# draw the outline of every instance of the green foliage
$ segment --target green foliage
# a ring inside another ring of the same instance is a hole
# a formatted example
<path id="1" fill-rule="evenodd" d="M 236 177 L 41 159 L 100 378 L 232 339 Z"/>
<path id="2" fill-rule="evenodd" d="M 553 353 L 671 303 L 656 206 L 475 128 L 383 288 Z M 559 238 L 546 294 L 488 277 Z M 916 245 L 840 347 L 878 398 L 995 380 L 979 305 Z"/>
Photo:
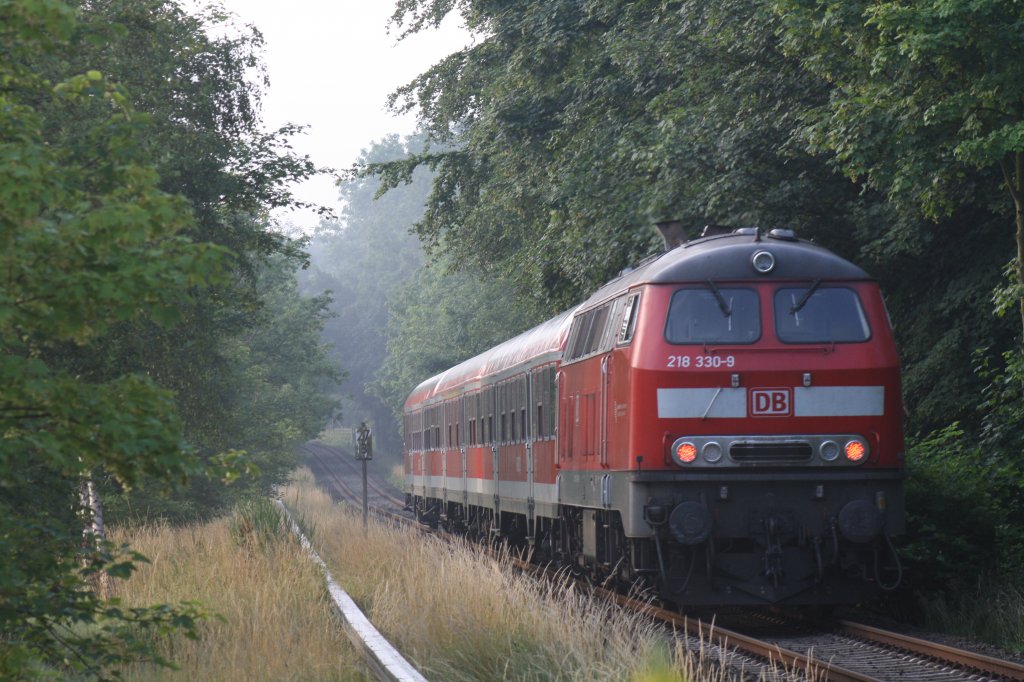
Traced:
<path id="1" fill-rule="evenodd" d="M 48 665 L 96 674 L 121 661 L 153 656 L 137 632 L 142 628 L 194 630 L 194 608 L 121 609 L 116 601 L 103 601 L 90 590 L 90 578 L 102 571 L 114 577 L 126 576 L 137 557 L 82 543 L 77 491 L 80 478 L 95 473 L 129 486 L 146 476 L 175 479 L 199 471 L 199 462 L 183 441 L 171 394 L 143 375 L 127 373 L 93 382 L 63 368 L 55 357 L 61 346 L 86 348 L 118 324 L 140 319 L 159 327 L 178 320 L 177 308 L 197 289 L 223 278 L 226 252 L 212 245 L 193 244 L 184 233 L 193 223 L 187 204 L 159 189 L 157 172 L 145 156 L 137 153 L 147 126 L 118 87 L 98 72 L 64 73 L 62 79 L 50 82 L 32 67 L 51 63 L 64 49 L 74 27 L 72 11 L 60 2 L 0 2 L 0 33 L 13 58 L 0 62 L 0 270 L 5 286 L 0 298 L 0 379 L 5 387 L 0 402 L 0 603 L 0 666 L 6 679 L 34 676 Z M 54 117 L 65 119 L 67 128 L 54 133 Z"/>
<path id="2" fill-rule="evenodd" d="M 160 604 L 147 607 L 125 607 L 118 598 L 102 599 L 94 589 L 99 580 L 127 580 L 145 558 L 127 547 L 101 543 L 94 549 L 83 549 L 70 557 L 80 569 L 66 568 L 58 584 L 40 579 L 39 569 L 52 576 L 53 551 L 66 552 L 47 532 L 52 529 L 33 525 L 5 534 L 0 543 L 0 551 L 8 560 L 10 547 L 18 545 L 18 560 L 5 564 L 6 574 L 0 582 L 4 598 L 0 608 L 0 622 L 17 619 L 14 631 L 8 631 L 6 624 L 0 646 L 0 677 L 6 680 L 64 678 L 60 671 L 104 679 L 115 675 L 117 667 L 131 661 L 149 661 L 166 666 L 173 666 L 173 662 L 156 653 L 154 643 L 173 635 L 182 635 L 195 640 L 199 623 L 210 616 L 198 603 L 183 603 L 175 606 Z"/>
<path id="3" fill-rule="evenodd" d="M 291 464 L 291 444 L 316 433 L 332 404 L 321 396 L 318 381 L 333 377 L 317 341 L 327 301 L 300 299 L 291 280 L 301 246 L 267 230 L 265 211 L 290 202 L 285 185 L 316 170 L 287 150 L 285 133 L 260 133 L 257 113 L 260 84 L 247 80 L 261 44 L 256 33 L 211 39 L 205 19 L 188 16 L 175 3 L 156 0 L 67 3 L 50 0 L 0 0 L 0 326 L 0 603 L 0 675 L 5 679 L 114 675 L 120 662 L 156 659 L 152 642 L 176 629 L 192 635 L 200 609 L 190 605 L 129 609 L 97 595 L 96 584 L 127 577 L 140 557 L 82 537 L 91 515 L 78 494 L 85 479 L 133 494 L 165 492 L 175 483 L 189 482 L 195 508 L 205 513 L 223 503 L 226 480 L 239 479 L 236 493 L 267 490 Z"/>
<path id="4" fill-rule="evenodd" d="M 908 413 L 907 432 L 929 433 L 957 420 L 969 432 L 980 427 L 979 397 L 988 381 L 974 372 L 970 358 L 978 347 L 1005 348 L 1013 345 L 1014 317 L 1002 319 L 992 316 L 992 292 L 999 284 L 999 270 L 1009 256 L 1006 242 L 998 237 L 1005 232 L 1005 220 L 985 210 L 965 210 L 952 218 L 933 225 L 915 223 L 893 227 L 894 233 L 914 241 L 889 245 L 886 239 L 868 247 L 892 317 L 902 362 L 904 396 Z"/>
<path id="5" fill-rule="evenodd" d="M 412 230 L 423 214 L 432 178 L 426 168 L 410 168 L 404 184 L 380 195 L 381 181 L 374 177 L 349 176 L 340 187 L 346 206 L 340 222 L 323 222 L 310 247 L 313 267 L 302 279 L 306 291 L 331 290 L 334 300 L 331 310 L 336 316 L 325 325 L 324 338 L 334 345 L 333 356 L 351 370 L 342 388 L 346 391 L 348 423 L 356 424 L 365 417 L 373 424 L 378 454 L 397 454 L 401 449 L 397 416 L 410 390 L 427 377 L 512 336 L 543 318 L 543 308 L 492 275 L 458 270 L 442 259 L 423 269 L 423 252 Z M 398 163 L 415 158 L 422 148 L 422 135 L 401 140 L 393 135 L 373 144 L 361 155 L 360 164 Z"/>
<path id="6" fill-rule="evenodd" d="M 160 175 L 160 185 L 191 206 L 194 219 L 186 233 L 195 241 L 215 245 L 232 253 L 228 275 L 176 305 L 177 324 L 170 328 L 137 321 L 116 326 L 90 349 L 63 348 L 59 360 L 79 374 L 102 378 L 140 371 L 173 392 L 185 437 L 205 463 L 235 462 L 234 485 L 226 488 L 220 477 L 190 475 L 170 496 L 163 482 L 151 479 L 111 505 L 114 516 L 155 514 L 174 519 L 208 517 L 248 494 L 267 494 L 294 462 L 293 444 L 314 436 L 335 406 L 321 397 L 322 382 L 331 382 L 338 371 L 325 360 L 316 338 L 326 316 L 326 299 L 303 301 L 291 283 L 293 271 L 305 260 L 301 244 L 271 230 L 266 217 L 268 210 L 294 204 L 286 187 L 316 171 L 308 159 L 293 155 L 286 138 L 299 129 L 292 126 L 269 133 L 262 131 L 259 116 L 260 90 L 268 84 L 259 58 L 263 39 L 252 27 L 235 27 L 216 9 L 194 17 L 167 0 L 113 0 L 83 7 L 72 62 L 100 66 L 124 85 L 136 107 L 145 111 L 149 122 L 144 146 L 136 153 L 149 153 Z M 121 489 L 116 481 L 110 481 L 107 491 Z"/>
<path id="7" fill-rule="evenodd" d="M 907 452 L 908 476 L 907 492 L 908 530 L 900 549 L 905 565 L 905 585 L 891 606 L 899 609 L 902 615 L 935 619 L 950 618 L 950 604 L 962 614 L 960 618 L 973 617 L 980 603 L 991 609 L 996 601 L 1020 589 L 1019 568 L 1024 557 L 1024 520 L 1021 515 L 1021 496 L 1022 484 L 1019 465 L 1009 465 L 984 442 L 978 443 L 954 425 L 916 442 Z M 971 628 L 970 634 L 997 642 L 1014 628 L 1020 628 L 1019 617 L 1007 614 L 1005 627 L 994 628 L 991 616 L 984 628 Z M 964 632 L 961 626 L 950 631 Z"/>
<path id="8" fill-rule="evenodd" d="M 112 483 L 106 487 L 108 512 L 114 519 L 159 517 L 177 522 L 208 518 L 247 498 L 269 495 L 274 486 L 281 484 L 297 463 L 295 445 L 315 437 L 338 404 L 324 393 L 339 377 L 336 363 L 328 359 L 319 338 L 330 301 L 326 296 L 306 298 L 299 295 L 294 277 L 294 265 L 280 257 L 269 260 L 257 275 L 253 291 L 261 303 L 246 310 L 245 318 L 230 325 L 189 326 L 169 336 L 146 334 L 135 338 L 134 361 L 151 363 L 164 381 L 175 387 L 187 440 L 200 446 L 200 458 L 212 462 L 233 451 L 230 461 L 245 469 L 226 486 L 220 479 L 202 475 L 191 476 L 184 485 L 169 492 L 161 482 L 151 480 L 127 493 Z M 238 315 L 238 310 L 228 307 L 216 314 Z"/>
<path id="9" fill-rule="evenodd" d="M 962 207 L 992 200 L 990 194 L 999 187 L 1006 189 L 1015 210 L 1016 234 L 1015 272 L 1018 285 L 1024 284 L 1024 73 L 1016 49 L 1024 27 L 1024 7 L 1006 0 L 962 1 L 934 0 L 909 4 L 884 0 L 781 0 L 775 3 L 787 52 L 799 58 L 806 69 L 835 85 L 828 102 L 802 113 L 807 125 L 803 133 L 812 148 L 832 153 L 836 168 L 887 194 L 896 204 L 914 209 L 933 219 L 949 216 Z M 1024 297 L 1015 302 L 1024 324 Z"/>
<path id="10" fill-rule="evenodd" d="M 909 530 L 901 552 L 907 561 L 908 580 L 919 592 L 958 591 L 969 585 L 977 576 L 964 570 L 978 554 L 991 557 L 998 551 L 998 539 L 995 530 L 1000 513 L 988 489 L 992 471 L 979 476 L 977 472 L 985 467 L 979 448 L 967 442 L 964 432 L 954 425 L 930 435 L 912 446 L 907 453 L 908 475 L 907 501 Z"/>
<path id="11" fill-rule="evenodd" d="M 433 147 L 403 163 L 368 165 L 367 172 L 381 172 L 387 188 L 403 180 L 414 165 L 429 164 L 436 172 L 433 192 L 417 232 L 430 244 L 481 271 L 505 277 L 521 291 L 544 301 L 550 313 L 564 308 L 622 269 L 656 250 L 658 241 L 649 225 L 656 220 L 681 219 L 694 232 L 708 223 L 785 225 L 839 244 L 848 232 L 874 220 L 868 197 L 829 170 L 826 160 L 807 154 L 795 143 L 800 111 L 827 101 L 828 84 L 809 75 L 775 48 L 775 17 L 763 3 L 731 2 L 530 2 L 511 13 L 485 2 L 406 2 L 400 4 L 394 20 L 415 30 L 426 18 L 458 9 L 480 33 L 478 41 L 427 71 L 393 96 L 397 108 L 417 106 Z"/>
<path id="12" fill-rule="evenodd" d="M 995 581 L 982 574 L 972 589 L 965 589 L 962 593 L 931 595 L 924 607 L 926 626 L 935 631 L 949 632 L 996 644 L 1009 651 L 1024 652 L 1024 591 L 1018 586 L 1001 581 Z"/>
<path id="13" fill-rule="evenodd" d="M 503 283 L 466 270 L 446 270 L 443 262 L 420 270 L 392 299 L 389 310 L 387 356 L 370 389 L 399 416 L 408 394 L 423 380 L 513 336 L 543 319 L 543 311 L 521 298 L 516 291 Z"/>
<path id="14" fill-rule="evenodd" d="M 831 2 L 777 1 L 786 49 L 800 56 L 807 68 L 837 85 L 826 107 L 812 113 L 811 142 L 832 151 L 845 173 L 864 177 L 896 199 L 919 203 L 929 216 L 947 215 L 955 206 L 970 201 L 963 179 L 969 169 L 999 166 L 1024 148 L 1020 94 L 1024 87 L 1024 72 L 1015 56 L 1015 38 L 1022 29 L 1022 10 L 1016 3 L 994 0 L 975 2 L 928 1 L 911 5 L 883 0 Z"/>

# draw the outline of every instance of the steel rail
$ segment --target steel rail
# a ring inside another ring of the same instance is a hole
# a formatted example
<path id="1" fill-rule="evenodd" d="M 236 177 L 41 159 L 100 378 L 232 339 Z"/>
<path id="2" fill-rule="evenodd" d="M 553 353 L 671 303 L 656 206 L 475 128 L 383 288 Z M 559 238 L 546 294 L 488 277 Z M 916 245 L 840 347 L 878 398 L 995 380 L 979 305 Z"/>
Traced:
<path id="1" fill-rule="evenodd" d="M 359 504 L 361 499 L 354 489 L 346 483 L 335 471 L 331 463 L 337 460 L 334 458 L 326 459 L 312 449 L 302 445 L 303 449 L 318 462 L 326 475 L 333 479 L 345 502 L 353 504 Z M 392 510 L 387 509 L 371 504 L 370 509 L 371 513 L 390 523 L 420 525 L 424 531 L 429 529 L 412 519 Z M 391 496 L 383 496 L 394 502 L 401 508 L 404 504 L 404 500 L 399 500 Z"/>
<path id="2" fill-rule="evenodd" d="M 954 663 L 958 666 L 976 670 L 995 676 L 1012 680 L 1024 680 L 1024 665 L 1017 663 L 998 659 L 985 655 L 913 637 L 846 620 L 839 621 L 840 631 L 848 635 L 891 646 L 944 662 Z"/>
<path id="3" fill-rule="evenodd" d="M 601 590 L 610 598 L 623 607 L 645 613 L 660 621 L 681 629 L 691 636 L 699 638 L 709 637 L 719 646 L 725 649 L 734 648 L 772 662 L 777 660 L 788 669 L 814 671 L 835 682 L 879 682 L 878 678 L 862 674 L 764 641 L 693 618 L 688 617 L 612 591 Z"/>
<path id="4" fill-rule="evenodd" d="M 733 649 L 771 662 L 778 662 L 788 669 L 808 671 L 813 679 L 826 679 L 835 682 L 882 682 L 877 678 L 862 674 L 761 640 L 665 609 L 611 590 L 591 585 L 594 594 L 614 602 L 624 609 L 643 613 L 663 623 L 684 631 L 689 635 L 698 639 L 710 639 L 715 644 L 725 650 Z M 534 564 L 512 557 L 516 567 L 550 578 L 565 574 L 564 570 Z"/>
<path id="5" fill-rule="evenodd" d="M 321 467 L 334 481 L 343 495 L 353 500 L 357 500 L 360 498 L 353 489 L 339 476 L 335 472 L 331 466 L 316 452 L 311 448 L 303 444 L 302 448 L 320 463 Z"/>

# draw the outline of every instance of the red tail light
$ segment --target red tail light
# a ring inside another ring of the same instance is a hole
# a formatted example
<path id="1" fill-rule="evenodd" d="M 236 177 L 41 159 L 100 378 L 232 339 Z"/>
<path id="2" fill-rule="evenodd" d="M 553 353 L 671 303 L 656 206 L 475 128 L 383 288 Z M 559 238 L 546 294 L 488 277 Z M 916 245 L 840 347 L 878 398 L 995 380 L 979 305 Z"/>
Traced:
<path id="1" fill-rule="evenodd" d="M 857 441 L 849 441 L 845 447 L 845 455 L 848 460 L 852 462 L 859 462 L 866 456 L 866 449 L 864 445 Z"/>

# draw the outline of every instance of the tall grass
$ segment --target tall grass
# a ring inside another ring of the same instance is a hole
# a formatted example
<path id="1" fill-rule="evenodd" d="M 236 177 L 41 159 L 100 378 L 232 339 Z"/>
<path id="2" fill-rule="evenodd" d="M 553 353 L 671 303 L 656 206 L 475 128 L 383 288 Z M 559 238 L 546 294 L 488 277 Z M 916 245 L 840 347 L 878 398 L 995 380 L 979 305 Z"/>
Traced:
<path id="1" fill-rule="evenodd" d="M 373 523 L 364 535 L 360 517 L 333 504 L 327 495 L 316 488 L 310 473 L 303 469 L 281 495 L 286 504 L 316 526 L 318 536 L 312 540 L 334 575 L 375 624 L 429 679 L 449 681 L 533 680 L 586 681 L 598 680 L 667 681 L 725 679 L 717 654 L 693 654 L 672 642 L 659 627 L 646 618 L 625 614 L 567 581 L 541 584 L 515 570 L 507 558 L 490 558 L 471 545 L 425 537 L 411 530 Z"/>
<path id="2" fill-rule="evenodd" d="M 993 585 L 985 581 L 980 583 L 974 593 L 957 594 L 948 600 L 940 596 L 933 597 L 923 605 L 925 626 L 932 629 L 982 640 L 1024 654 L 1024 592 L 1018 587 Z"/>
<path id="3" fill-rule="evenodd" d="M 268 501 L 258 501 L 238 509 L 231 517 L 187 528 L 173 528 L 161 525 L 115 530 L 115 542 L 127 542 L 150 559 L 152 565 L 144 565 L 119 589 L 119 596 L 129 605 L 197 601 L 219 617 L 203 623 L 199 641 L 171 639 L 160 642 L 162 653 L 180 665 L 179 672 L 148 666 L 134 666 L 123 672 L 128 680 L 368 680 L 361 659 L 346 638 L 331 608 L 320 573 L 281 522 L 280 512 Z"/>

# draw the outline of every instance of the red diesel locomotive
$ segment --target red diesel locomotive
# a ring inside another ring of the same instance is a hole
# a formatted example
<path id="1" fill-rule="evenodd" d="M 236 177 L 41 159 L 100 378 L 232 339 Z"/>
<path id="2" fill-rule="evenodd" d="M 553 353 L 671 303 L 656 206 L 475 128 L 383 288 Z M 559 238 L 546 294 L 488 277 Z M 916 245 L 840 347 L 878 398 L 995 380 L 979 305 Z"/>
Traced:
<path id="1" fill-rule="evenodd" d="M 904 531 L 902 403 L 898 361 L 888 316 L 877 284 L 861 268 L 785 230 L 742 229 L 685 243 L 608 283 L 581 305 L 420 384 L 405 402 L 405 478 L 408 503 L 420 519 L 481 537 L 496 536 L 531 547 L 540 560 L 561 562 L 598 579 L 649 586 L 679 604 L 838 604 L 858 602 L 898 583 L 901 571 L 890 537 Z"/>

